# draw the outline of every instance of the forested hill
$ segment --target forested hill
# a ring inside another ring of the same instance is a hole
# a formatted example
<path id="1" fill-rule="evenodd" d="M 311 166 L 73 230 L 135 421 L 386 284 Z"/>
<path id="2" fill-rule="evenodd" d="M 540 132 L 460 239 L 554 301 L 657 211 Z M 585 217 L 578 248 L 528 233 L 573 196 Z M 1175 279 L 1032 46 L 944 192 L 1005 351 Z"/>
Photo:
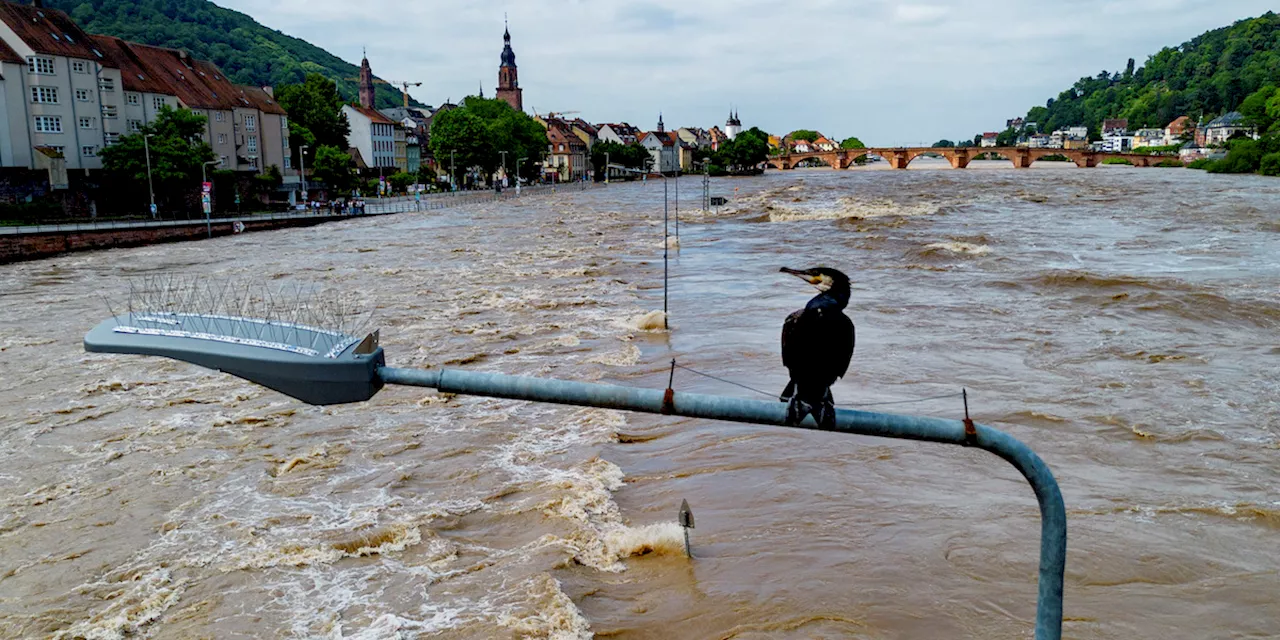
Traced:
<path id="1" fill-rule="evenodd" d="M 46 0 L 46 5 L 67 12 L 85 31 L 119 37 L 145 44 L 188 50 L 196 57 L 212 61 L 236 83 L 261 86 L 301 83 L 306 73 L 318 73 L 336 82 L 343 98 L 354 102 L 358 95 L 357 81 L 359 68 L 309 43 L 263 26 L 247 15 L 220 7 L 207 0 Z M 377 84 L 376 89 L 376 107 L 389 107 L 402 105 L 402 92 L 390 86 Z"/>
<path id="2" fill-rule="evenodd" d="M 1125 70 L 1112 73 L 1103 70 L 1097 76 L 1082 78 L 1043 107 L 1034 107 L 1028 112 L 1027 121 L 1037 123 L 1039 130 L 1048 132 L 1068 126 L 1085 124 L 1094 132 L 1104 118 L 1128 118 L 1130 130 L 1145 127 L 1163 127 L 1180 115 L 1189 115 L 1193 120 L 1206 119 L 1237 109 L 1245 98 L 1262 87 L 1280 84 L 1280 16 L 1269 12 L 1259 17 L 1239 21 L 1231 26 L 1209 31 L 1177 47 L 1162 49 L 1138 69 L 1131 58 Z"/>

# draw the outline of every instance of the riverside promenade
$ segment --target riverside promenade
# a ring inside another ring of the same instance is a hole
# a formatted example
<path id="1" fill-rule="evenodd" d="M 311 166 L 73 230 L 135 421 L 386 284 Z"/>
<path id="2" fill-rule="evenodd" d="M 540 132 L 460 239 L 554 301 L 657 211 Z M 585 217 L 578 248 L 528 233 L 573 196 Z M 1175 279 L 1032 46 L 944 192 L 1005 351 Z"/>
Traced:
<path id="1" fill-rule="evenodd" d="M 370 215 L 385 215 L 436 210 L 465 205 L 540 195 L 567 189 L 577 190 L 604 185 L 590 183 L 556 184 L 522 188 L 518 196 L 514 188 L 501 191 L 466 191 L 426 194 L 419 200 L 412 196 L 367 199 L 362 214 L 352 213 L 349 207 L 341 214 L 328 209 L 254 213 L 206 218 L 143 220 L 94 220 L 0 227 L 0 264 L 49 257 L 70 252 L 202 239 L 239 233 L 312 225 Z"/>

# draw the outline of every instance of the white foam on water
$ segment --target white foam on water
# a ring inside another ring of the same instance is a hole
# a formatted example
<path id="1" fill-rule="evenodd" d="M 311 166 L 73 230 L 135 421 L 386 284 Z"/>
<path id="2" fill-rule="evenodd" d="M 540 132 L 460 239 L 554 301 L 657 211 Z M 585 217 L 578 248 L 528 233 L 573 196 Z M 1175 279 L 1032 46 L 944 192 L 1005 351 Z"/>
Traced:
<path id="1" fill-rule="evenodd" d="M 105 607 L 93 613 L 86 619 L 75 622 L 68 628 L 55 633 L 53 637 L 60 640 L 121 640 L 147 634 L 148 626 L 179 601 L 184 589 L 182 581 L 175 582 L 168 569 L 156 568 L 137 576 L 125 583 L 85 585 L 94 588 L 108 588 L 106 599 L 110 602 Z"/>

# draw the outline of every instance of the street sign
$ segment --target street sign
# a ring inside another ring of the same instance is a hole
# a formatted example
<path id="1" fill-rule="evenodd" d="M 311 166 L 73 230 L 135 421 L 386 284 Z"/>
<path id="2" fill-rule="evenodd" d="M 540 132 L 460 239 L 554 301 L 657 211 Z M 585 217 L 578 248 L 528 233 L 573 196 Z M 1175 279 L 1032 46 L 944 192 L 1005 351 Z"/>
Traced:
<path id="1" fill-rule="evenodd" d="M 210 194 L 212 189 L 212 182 L 202 182 L 202 193 L 206 194 Z"/>

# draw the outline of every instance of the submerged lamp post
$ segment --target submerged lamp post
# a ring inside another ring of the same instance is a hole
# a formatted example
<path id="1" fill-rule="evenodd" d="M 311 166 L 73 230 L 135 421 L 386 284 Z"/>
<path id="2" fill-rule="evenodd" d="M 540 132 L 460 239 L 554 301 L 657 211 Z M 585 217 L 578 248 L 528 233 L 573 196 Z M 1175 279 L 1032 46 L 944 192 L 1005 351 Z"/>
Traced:
<path id="1" fill-rule="evenodd" d="M 238 317 L 219 313 L 205 314 L 138 310 L 133 304 L 130 311 L 102 322 L 84 337 L 85 350 L 92 352 L 152 355 L 173 358 L 231 374 L 317 406 L 370 400 L 385 384 L 432 388 L 441 392 L 719 420 L 821 431 L 810 415 L 799 424 L 788 423 L 786 403 L 652 389 L 452 369 L 423 370 L 388 367 L 376 331 L 361 339 L 344 333 L 287 322 Z M 837 409 L 835 425 L 827 429 L 834 432 L 942 443 L 984 449 L 1011 463 L 1034 489 L 1041 513 L 1041 536 L 1035 640 L 1060 640 L 1066 547 L 1066 512 L 1060 489 L 1047 465 L 1025 444 L 999 430 L 970 421 Z M 690 513 L 686 529 L 694 524 Z"/>
<path id="2" fill-rule="evenodd" d="M 211 188 L 209 193 L 203 193 L 204 185 L 209 183 L 206 176 L 206 170 L 208 166 L 221 164 L 221 159 L 219 159 L 202 163 L 202 201 L 207 197 L 209 202 L 202 202 L 202 207 L 205 213 L 207 230 L 207 237 L 211 238 L 211 217 L 212 197 Z"/>
<path id="3" fill-rule="evenodd" d="M 150 159 L 149 152 L 149 138 L 155 134 L 147 133 L 143 136 L 144 142 L 144 153 L 146 160 L 150 205 L 150 212 L 153 219 L 157 217 L 157 208 L 155 202 Z"/>

